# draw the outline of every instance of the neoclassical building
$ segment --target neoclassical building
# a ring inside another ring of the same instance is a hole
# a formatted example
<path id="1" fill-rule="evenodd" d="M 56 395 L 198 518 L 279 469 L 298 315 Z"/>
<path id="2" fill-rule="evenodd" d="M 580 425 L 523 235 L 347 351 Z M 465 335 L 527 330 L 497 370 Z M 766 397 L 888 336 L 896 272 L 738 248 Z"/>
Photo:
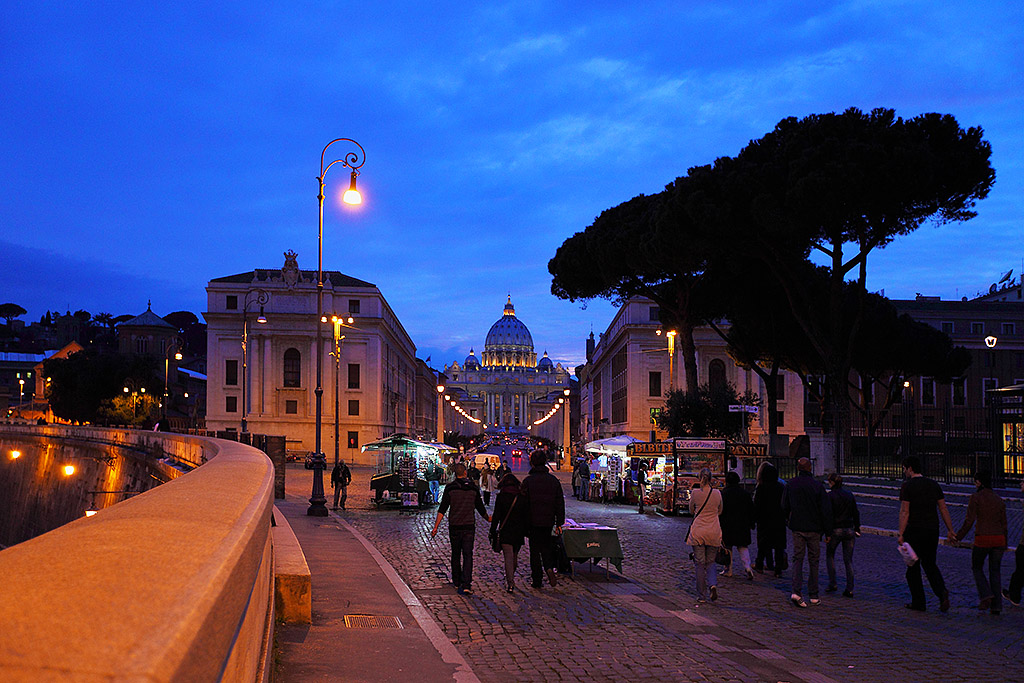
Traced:
<path id="1" fill-rule="evenodd" d="M 541 436 L 562 443 L 563 418 L 561 410 L 548 419 L 544 419 L 564 396 L 564 390 L 572 388 L 569 372 L 559 364 L 554 364 L 545 351 L 538 361 L 531 333 L 525 324 L 516 317 L 515 309 L 509 296 L 502 315 L 489 329 L 480 359 L 472 348 L 462 364 L 455 362 L 443 369 L 447 379 L 446 392 L 462 411 L 447 403 L 445 413 L 445 428 L 465 433 L 503 432 Z"/>
<path id="2" fill-rule="evenodd" d="M 315 426 L 317 271 L 299 270 L 296 252 L 288 251 L 282 268 L 256 270 L 211 280 L 207 286 L 208 304 L 204 317 L 208 325 L 208 388 L 207 428 L 214 430 L 240 430 L 243 415 L 247 416 L 248 432 L 285 435 L 289 450 L 313 451 Z M 420 366 L 414 344 L 377 286 L 334 271 L 324 271 L 323 309 L 329 321 L 321 324 L 323 339 L 322 364 L 322 447 L 329 461 L 333 460 L 335 404 L 338 410 L 340 456 L 349 462 L 360 462 L 360 445 L 399 432 L 428 437 L 436 423 L 435 394 L 417 399 L 417 386 L 433 387 L 433 381 L 417 381 Z M 334 328 L 329 319 L 334 315 L 353 318 L 354 324 L 341 330 L 340 356 L 334 357 Z M 243 358 L 243 329 L 248 340 Z"/>

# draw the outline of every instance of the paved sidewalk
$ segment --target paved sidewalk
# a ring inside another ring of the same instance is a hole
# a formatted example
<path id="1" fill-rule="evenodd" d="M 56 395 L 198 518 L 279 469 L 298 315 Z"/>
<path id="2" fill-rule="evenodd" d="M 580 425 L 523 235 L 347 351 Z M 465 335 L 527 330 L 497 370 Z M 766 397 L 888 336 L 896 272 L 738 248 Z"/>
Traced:
<path id="1" fill-rule="evenodd" d="M 307 477 L 291 477 L 287 484 L 287 498 L 276 505 L 288 520 L 305 554 L 312 578 L 312 626 L 277 625 L 276 680 L 288 682 L 321 681 L 385 681 L 412 680 L 429 683 L 453 680 L 468 683 L 478 681 L 454 646 L 443 634 L 419 601 L 375 549 L 345 521 L 332 512 L 327 518 L 306 516 L 309 494 Z M 402 628 L 352 627 L 346 624 L 346 616 L 396 617 Z"/>

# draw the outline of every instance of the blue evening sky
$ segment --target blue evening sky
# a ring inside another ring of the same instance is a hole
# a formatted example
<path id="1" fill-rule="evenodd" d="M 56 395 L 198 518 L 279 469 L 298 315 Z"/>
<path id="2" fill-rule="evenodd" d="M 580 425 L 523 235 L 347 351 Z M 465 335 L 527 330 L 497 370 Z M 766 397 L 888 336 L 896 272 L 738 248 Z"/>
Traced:
<path id="1" fill-rule="evenodd" d="M 325 214 L 325 266 L 378 284 L 424 357 L 435 367 L 478 351 L 510 292 L 518 314 L 533 334 L 536 350 L 571 366 L 582 361 L 586 335 L 603 331 L 613 315 L 607 302 L 569 303 L 552 297 L 546 264 L 563 240 L 587 226 L 599 212 L 641 193 L 653 194 L 689 168 L 735 152 L 786 116 L 890 106 L 905 118 L 932 111 L 954 114 L 963 126 L 982 126 L 992 146 L 997 182 L 972 222 L 922 229 L 869 259 L 869 286 L 893 298 L 912 298 L 917 292 L 952 298 L 977 294 L 1008 270 L 1021 271 L 1020 218 L 1024 210 L 1024 101 L 1022 3 L 873 0 L 842 2 L 611 2 L 417 3 L 376 0 L 369 2 L 209 3 L 5 2 L 0 27 L 0 301 L 20 303 L 35 321 L 48 309 L 138 314 L 151 298 L 154 311 L 205 310 L 205 285 L 211 278 L 283 264 L 283 251 L 295 249 L 301 268 L 316 269 L 316 177 L 323 145 L 337 137 L 355 138 L 368 152 L 359 182 L 366 203 L 354 213 L 336 202 L 347 181 L 344 167 L 330 169 Z"/>

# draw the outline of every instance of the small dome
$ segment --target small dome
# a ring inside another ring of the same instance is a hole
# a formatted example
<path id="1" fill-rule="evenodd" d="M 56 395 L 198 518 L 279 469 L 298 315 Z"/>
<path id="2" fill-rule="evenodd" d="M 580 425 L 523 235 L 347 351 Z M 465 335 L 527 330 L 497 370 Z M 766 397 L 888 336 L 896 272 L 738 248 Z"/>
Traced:
<path id="1" fill-rule="evenodd" d="M 480 367 L 479 361 L 475 355 L 473 349 L 471 349 L 470 354 L 466 358 L 464 362 L 463 366 L 466 370 L 477 369 Z"/>
<path id="2" fill-rule="evenodd" d="M 540 360 L 537 365 L 538 369 L 542 371 L 546 371 L 550 372 L 553 368 L 553 363 L 549 357 L 546 351 L 545 351 L 542 358 Z"/>

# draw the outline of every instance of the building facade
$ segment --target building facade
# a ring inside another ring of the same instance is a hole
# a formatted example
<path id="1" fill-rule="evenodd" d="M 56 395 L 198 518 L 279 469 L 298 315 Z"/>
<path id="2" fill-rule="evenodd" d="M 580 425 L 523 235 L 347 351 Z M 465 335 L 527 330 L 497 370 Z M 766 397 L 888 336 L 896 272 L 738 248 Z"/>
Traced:
<path id="1" fill-rule="evenodd" d="M 670 356 L 666 335 L 660 334 L 658 305 L 646 298 L 636 297 L 620 306 L 609 326 L 595 343 L 592 333 L 587 343 L 587 363 L 576 370 L 580 378 L 580 436 L 585 441 L 627 434 L 642 441 L 667 439 L 668 433 L 657 428 L 655 417 L 664 407 L 668 390 L 686 387 L 686 377 L 678 347 Z M 729 382 L 741 393 L 752 389 L 762 398 L 761 410 L 748 429 L 749 439 L 753 443 L 767 438 L 767 417 L 764 412 L 765 387 L 756 373 L 738 367 L 727 354 L 725 341 L 709 327 L 701 326 L 694 331 L 699 384 Z M 792 437 L 804 433 L 802 380 L 791 371 L 779 374 L 778 434 Z"/>
<path id="2" fill-rule="evenodd" d="M 575 399 L 570 373 L 559 364 L 555 364 L 545 353 L 538 361 L 532 337 L 526 325 L 516 317 L 510 296 L 501 316 L 491 327 L 486 337 L 481 357 L 477 357 L 473 348 L 462 364 L 456 361 L 444 368 L 448 401 L 444 403 L 444 428 L 465 434 L 488 433 L 507 433 L 547 438 L 559 444 L 564 443 L 564 411 Z"/>
<path id="3" fill-rule="evenodd" d="M 346 462 L 361 462 L 360 448 L 364 443 L 397 433 L 424 436 L 421 424 L 433 424 L 428 417 L 417 418 L 417 412 L 431 409 L 417 406 L 417 362 L 415 346 L 377 286 L 334 271 L 324 271 L 323 309 L 327 322 L 317 322 L 317 271 L 299 270 L 296 252 L 288 251 L 282 269 L 264 269 L 213 279 L 207 286 L 208 306 L 204 316 L 208 325 L 206 427 L 212 430 L 240 430 L 243 413 L 247 418 L 249 432 L 285 435 L 288 450 L 300 452 L 315 451 L 316 325 L 322 325 L 322 448 L 330 461 L 334 452 L 334 424 L 337 416 L 339 431 L 338 450 Z M 333 315 L 354 320 L 340 328 L 339 354 L 335 355 Z M 247 346 L 243 355 L 243 335 Z"/>

